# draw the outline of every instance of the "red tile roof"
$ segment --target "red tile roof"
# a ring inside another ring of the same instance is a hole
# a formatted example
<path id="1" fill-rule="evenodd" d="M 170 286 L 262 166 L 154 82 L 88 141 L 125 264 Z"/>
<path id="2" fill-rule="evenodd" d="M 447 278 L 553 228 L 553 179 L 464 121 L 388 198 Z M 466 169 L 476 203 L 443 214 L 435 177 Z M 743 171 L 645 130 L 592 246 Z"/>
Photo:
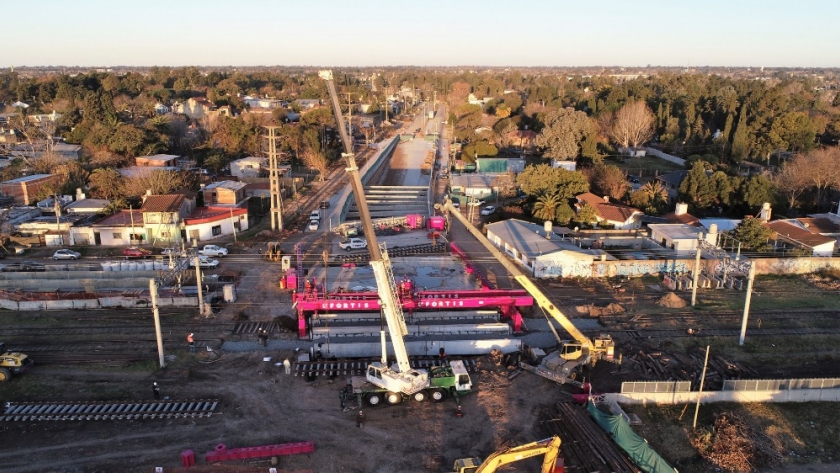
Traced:
<path id="1" fill-rule="evenodd" d="M 147 196 L 141 208 L 142 212 L 179 212 L 182 204 L 186 197 L 184 194 L 169 194 L 167 195 L 155 195 Z"/>
<path id="2" fill-rule="evenodd" d="M 698 218 L 690 214 L 686 213 L 678 215 L 672 212 L 667 214 L 663 216 L 669 224 L 677 224 L 681 223 L 697 227 L 702 226 Z"/>
<path id="3" fill-rule="evenodd" d="M 828 234 L 833 234 L 840 233 L 840 225 L 834 223 L 831 219 L 824 217 L 819 217 L 817 218 L 798 218 L 797 220 L 813 233 Z"/>
<path id="4" fill-rule="evenodd" d="M 243 208 L 227 207 L 215 206 L 213 207 L 201 207 L 192 212 L 183 222 L 187 225 L 192 225 L 222 220 L 231 218 L 232 214 L 234 216 L 247 215 L 248 213 L 247 209 Z"/>
<path id="5" fill-rule="evenodd" d="M 777 233 L 779 238 L 784 238 L 803 245 L 813 248 L 817 246 L 837 241 L 833 238 L 813 233 L 794 224 L 786 221 L 778 220 L 764 224 L 773 230 Z"/>
<path id="6" fill-rule="evenodd" d="M 591 193 L 585 193 L 577 196 L 579 203 L 588 203 L 593 206 L 599 218 L 610 221 L 619 222 L 625 222 L 631 218 L 635 213 L 642 213 L 639 209 L 619 204 L 608 202 L 595 194 Z"/>

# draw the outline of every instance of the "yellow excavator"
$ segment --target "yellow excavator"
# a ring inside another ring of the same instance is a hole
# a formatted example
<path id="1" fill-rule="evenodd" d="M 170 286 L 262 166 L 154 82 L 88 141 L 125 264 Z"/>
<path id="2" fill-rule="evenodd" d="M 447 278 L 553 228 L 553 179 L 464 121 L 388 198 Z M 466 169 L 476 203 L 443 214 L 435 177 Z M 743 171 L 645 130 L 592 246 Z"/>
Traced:
<path id="1" fill-rule="evenodd" d="M 557 435 L 553 437 L 495 452 L 482 462 L 479 458 L 467 458 L 455 460 L 453 472 L 458 473 L 488 473 L 497 471 L 501 466 L 540 455 L 544 455 L 540 473 L 558 473 L 563 471 L 563 466 L 556 466 L 557 462 L 561 440 Z"/>
<path id="2" fill-rule="evenodd" d="M 615 342 L 608 334 L 602 334 L 592 339 L 583 334 L 543 292 L 480 231 L 447 199 L 440 208 L 446 211 L 460 221 L 466 228 L 505 268 L 514 278 L 534 299 L 537 304 L 547 315 L 552 317 L 567 332 L 572 336 L 573 340 L 562 340 L 549 319 L 549 326 L 559 344 L 558 350 L 548 354 L 537 367 L 526 363 L 520 363 L 521 368 L 562 384 L 567 383 L 582 386 L 576 379 L 579 372 L 587 364 L 594 366 L 597 361 L 603 359 L 611 361 L 615 358 Z"/>
<path id="3" fill-rule="evenodd" d="M 0 342 L 0 382 L 9 381 L 13 375 L 18 375 L 27 371 L 33 364 L 32 359 L 28 357 L 28 355 L 18 352 L 7 351 L 5 344 L 6 343 Z"/>

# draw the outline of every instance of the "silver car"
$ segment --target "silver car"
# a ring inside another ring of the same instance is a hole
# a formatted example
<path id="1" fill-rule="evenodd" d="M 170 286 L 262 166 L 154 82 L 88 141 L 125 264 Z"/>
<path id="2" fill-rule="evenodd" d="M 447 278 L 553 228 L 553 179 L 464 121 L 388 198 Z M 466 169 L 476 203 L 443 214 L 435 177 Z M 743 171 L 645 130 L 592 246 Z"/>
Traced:
<path id="1" fill-rule="evenodd" d="M 67 259 L 71 260 L 75 260 L 81 258 L 81 254 L 77 252 L 67 249 L 59 249 L 54 253 L 53 258 L 55 260 Z"/>

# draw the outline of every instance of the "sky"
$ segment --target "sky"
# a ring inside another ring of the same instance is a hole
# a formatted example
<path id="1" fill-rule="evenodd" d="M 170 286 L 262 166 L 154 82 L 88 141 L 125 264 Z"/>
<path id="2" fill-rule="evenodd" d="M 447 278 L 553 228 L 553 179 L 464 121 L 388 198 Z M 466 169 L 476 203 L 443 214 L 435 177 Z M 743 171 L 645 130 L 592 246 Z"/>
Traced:
<path id="1" fill-rule="evenodd" d="M 2 16 L 3 49 L 0 53 L 0 66 L 261 66 L 511 66 L 663 66 L 840 67 L 840 0 L 603 0 L 599 1 L 537 0 L 426 0 L 407 2 L 400 0 L 73 0 L 3 1 Z"/>

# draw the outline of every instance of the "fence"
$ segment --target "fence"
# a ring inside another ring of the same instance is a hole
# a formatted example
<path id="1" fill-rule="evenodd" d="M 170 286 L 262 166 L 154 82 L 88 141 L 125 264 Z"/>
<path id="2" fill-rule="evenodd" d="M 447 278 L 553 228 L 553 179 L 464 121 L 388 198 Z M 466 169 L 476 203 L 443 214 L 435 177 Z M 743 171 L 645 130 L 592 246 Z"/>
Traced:
<path id="1" fill-rule="evenodd" d="M 653 382 L 622 382 L 621 394 L 630 393 L 662 393 L 689 392 L 691 389 L 691 381 L 657 381 Z"/>
<path id="2" fill-rule="evenodd" d="M 695 402 L 700 398 L 700 403 L 725 402 L 808 402 L 813 401 L 840 402 L 840 378 L 820 379 L 743 380 L 733 380 L 725 381 L 723 389 L 719 391 L 706 391 L 702 392 L 685 390 L 675 382 L 653 382 L 623 383 L 621 393 L 604 394 L 606 400 L 629 404 L 681 404 Z"/>

